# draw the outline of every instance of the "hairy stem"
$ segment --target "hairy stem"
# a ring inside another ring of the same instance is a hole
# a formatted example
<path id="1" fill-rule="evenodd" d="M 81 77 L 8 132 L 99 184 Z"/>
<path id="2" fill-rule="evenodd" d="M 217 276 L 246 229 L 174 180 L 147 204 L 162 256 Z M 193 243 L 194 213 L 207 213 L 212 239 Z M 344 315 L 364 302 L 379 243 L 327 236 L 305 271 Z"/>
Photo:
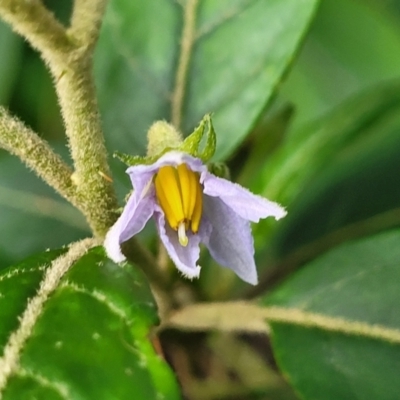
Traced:
<path id="1" fill-rule="evenodd" d="M 6 150 L 22 159 L 32 170 L 54 188 L 66 199 L 79 208 L 80 203 L 77 197 L 75 187 L 71 180 L 73 171 L 64 163 L 60 156 L 54 153 L 50 146 L 36 134 L 25 126 L 23 123 L 12 117 L 8 113 L 3 107 L 0 107 L 0 146 Z"/>
<path id="2" fill-rule="evenodd" d="M 96 43 L 101 25 L 103 15 L 109 0 L 75 0 L 73 12 L 71 20 L 71 27 L 68 32 L 76 41 L 85 45 L 88 47 L 93 47 Z"/>
<path id="3" fill-rule="evenodd" d="M 67 35 L 64 28 L 44 6 L 41 1 L 37 0 L 24 1 L 16 0 L 0 0 L 0 14 L 3 19 L 11 25 L 13 29 L 28 40 L 30 44 L 40 52 L 47 63 L 56 63 L 61 62 L 65 55 L 73 49 L 73 45 Z"/>
<path id="4" fill-rule="evenodd" d="M 79 207 L 86 217 L 96 237 L 102 238 L 115 220 L 116 198 L 111 183 L 105 178 L 111 175 L 107 160 L 107 154 L 102 133 L 92 74 L 92 65 L 93 49 L 97 39 L 102 16 L 106 4 L 106 0 L 76 0 L 74 7 L 71 27 L 67 31 L 38 0 L 23 1 L 17 0 L 1 0 L 0 5 L 0 14 L 7 21 L 38 50 L 48 66 L 53 76 L 65 125 L 75 169 L 73 182 L 76 186 L 76 197 L 79 201 Z"/>
<path id="5" fill-rule="evenodd" d="M 91 74 L 92 60 L 84 55 L 79 54 L 79 49 L 68 61 L 62 69 L 52 68 L 53 76 L 60 76 L 56 81 L 56 88 L 60 103 L 71 153 L 75 168 L 74 179 L 77 186 L 78 195 L 83 200 L 84 212 L 96 236 L 103 237 L 115 220 L 115 211 L 117 207 L 117 202 L 111 183 L 104 177 L 110 177 L 111 173 L 107 161 L 107 154 L 102 133 L 94 86 Z"/>

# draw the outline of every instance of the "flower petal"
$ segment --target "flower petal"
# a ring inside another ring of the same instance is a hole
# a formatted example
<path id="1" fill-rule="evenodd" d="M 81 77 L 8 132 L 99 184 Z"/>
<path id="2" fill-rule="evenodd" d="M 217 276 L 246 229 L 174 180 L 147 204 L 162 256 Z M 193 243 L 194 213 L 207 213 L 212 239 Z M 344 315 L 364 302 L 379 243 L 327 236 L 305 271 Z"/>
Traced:
<path id="1" fill-rule="evenodd" d="M 159 206 L 158 209 L 155 213 L 156 222 L 160 237 L 170 257 L 176 266 L 184 276 L 191 279 L 199 277 L 200 271 L 200 266 L 197 265 L 200 253 L 199 243 L 204 240 L 204 237 L 209 234 L 211 228 L 209 224 L 202 224 L 198 233 L 194 234 L 188 231 L 187 233 L 188 239 L 188 245 L 184 248 L 179 242 L 177 232 L 172 229 L 165 221 L 165 217 Z"/>
<path id="2" fill-rule="evenodd" d="M 187 164 L 190 168 L 193 171 L 201 173 L 205 172 L 207 168 L 200 159 L 191 156 L 191 155 L 178 151 L 171 151 L 166 153 L 162 156 L 154 163 L 150 165 L 139 165 L 128 168 L 126 172 L 130 175 L 132 182 L 133 186 L 136 188 L 137 180 L 142 178 L 144 176 L 148 177 L 152 177 L 158 170 L 160 168 L 167 165 L 176 166 L 183 164 Z"/>
<path id="3" fill-rule="evenodd" d="M 121 262 L 125 260 L 125 256 L 121 252 L 120 244 L 126 241 L 142 230 L 145 225 L 154 212 L 155 202 L 154 193 L 154 189 L 150 188 L 147 193 L 143 198 L 140 198 L 140 193 L 134 192 L 130 197 L 121 215 L 117 221 L 108 232 L 105 239 L 104 244 L 108 257 L 115 262 Z"/>
<path id="4" fill-rule="evenodd" d="M 200 182 L 204 184 L 204 194 L 214 197 L 218 197 L 236 213 L 245 219 L 254 222 L 258 222 L 260 218 L 265 218 L 269 216 L 274 216 L 277 220 L 285 216 L 288 213 L 278 204 L 260 196 L 255 195 L 246 189 L 239 185 L 213 175 L 208 172 L 203 172 Z"/>
<path id="5" fill-rule="evenodd" d="M 254 260 L 254 245 L 249 222 L 241 217 L 221 200 L 215 197 L 204 196 L 204 212 L 205 216 L 212 224 L 212 230 L 210 236 L 204 242 L 213 258 L 220 264 L 225 267 L 232 269 L 241 279 L 251 284 L 256 285 L 258 281 L 256 268 Z"/>

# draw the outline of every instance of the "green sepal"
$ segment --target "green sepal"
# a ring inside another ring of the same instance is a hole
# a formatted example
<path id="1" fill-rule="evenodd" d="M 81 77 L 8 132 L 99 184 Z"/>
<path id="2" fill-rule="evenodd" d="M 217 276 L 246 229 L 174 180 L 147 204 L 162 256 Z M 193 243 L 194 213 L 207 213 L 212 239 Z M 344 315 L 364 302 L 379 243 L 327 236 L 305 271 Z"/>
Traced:
<path id="1" fill-rule="evenodd" d="M 215 131 L 213 127 L 211 118 L 211 114 L 206 114 L 203 118 L 200 123 L 193 132 L 187 137 L 179 148 L 182 151 L 190 154 L 195 157 L 200 158 L 202 161 L 207 162 L 214 155 L 216 147 L 216 136 Z M 206 142 L 202 151 L 199 150 L 200 144 L 205 134 L 206 136 Z"/>
<path id="2" fill-rule="evenodd" d="M 203 118 L 200 123 L 195 129 L 182 143 L 175 147 L 167 147 L 157 154 L 149 156 L 134 156 L 116 151 L 113 155 L 128 166 L 145 165 L 151 165 L 167 152 L 175 150 L 187 153 L 202 160 L 203 162 L 207 162 L 214 155 L 216 147 L 216 136 L 211 119 L 211 114 L 206 114 Z M 206 140 L 202 150 L 200 150 L 202 139 L 206 136 Z"/>
<path id="3" fill-rule="evenodd" d="M 224 179 L 230 180 L 230 171 L 228 167 L 225 163 L 221 162 L 213 162 L 215 163 L 211 163 L 207 164 L 207 167 L 208 171 L 214 175 Z"/>
<path id="4" fill-rule="evenodd" d="M 148 164 L 148 157 L 140 156 L 135 155 L 137 156 L 130 155 L 116 151 L 116 152 L 113 153 L 113 157 L 118 159 L 124 163 L 128 166 L 134 166 L 142 164 Z"/>
<path id="5" fill-rule="evenodd" d="M 114 152 L 113 155 L 114 158 L 117 158 L 124 163 L 129 167 L 139 165 L 150 165 L 157 161 L 161 156 L 170 151 L 175 150 L 180 150 L 176 148 L 167 147 L 161 152 L 154 156 L 134 156 L 126 154 L 119 152 Z"/>

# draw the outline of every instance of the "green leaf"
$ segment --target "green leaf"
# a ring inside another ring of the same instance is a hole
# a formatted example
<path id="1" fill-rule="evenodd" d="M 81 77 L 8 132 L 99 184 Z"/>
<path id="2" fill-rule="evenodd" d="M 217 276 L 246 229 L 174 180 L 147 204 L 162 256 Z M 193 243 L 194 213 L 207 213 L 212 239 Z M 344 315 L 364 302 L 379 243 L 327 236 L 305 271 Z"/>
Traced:
<path id="1" fill-rule="evenodd" d="M 399 85 L 394 83 L 391 88 L 386 87 L 381 90 L 375 91 L 360 99 L 360 108 L 355 109 L 349 106 L 349 113 L 336 113 L 325 120 L 320 132 L 331 132 L 337 116 L 335 145 L 337 154 L 330 153 L 328 137 L 326 147 L 320 149 L 320 155 L 310 152 L 309 157 L 292 177 L 297 190 L 301 190 L 301 194 L 292 200 L 287 218 L 281 224 L 274 240 L 276 249 L 279 254 L 287 254 L 301 246 L 314 241 L 320 241 L 335 231 L 339 233 L 335 240 L 345 240 L 355 234 L 366 234 L 400 225 L 396 210 L 400 207 L 400 189 L 397 172 L 400 167 L 399 153 L 400 149 L 400 106 Z M 314 132 L 314 142 L 322 141 L 323 137 L 319 137 L 318 132 Z M 320 158 L 327 154 L 327 164 Z M 393 213 L 391 219 L 386 213 Z M 308 153 L 304 152 L 304 160 Z M 336 136 L 342 136 L 341 140 Z M 257 226 L 256 231 L 261 228 Z"/>
<path id="2" fill-rule="evenodd" d="M 253 189 L 280 202 L 288 204 L 303 190 L 305 184 L 334 159 L 340 152 L 352 145 L 357 141 L 364 142 L 367 136 L 375 136 L 375 140 L 379 140 L 383 128 L 387 120 L 398 113 L 400 106 L 400 81 L 396 81 L 358 94 L 327 115 L 291 132 L 284 143 L 263 166 L 254 184 Z M 385 134 L 395 135 L 395 132 L 389 132 Z"/>
<path id="3" fill-rule="evenodd" d="M 0 157 L 0 210 L 1 214 L 0 223 L 0 270 L 5 267 L 19 262 L 30 255 L 47 249 L 60 247 L 72 241 L 78 240 L 88 235 L 89 230 L 83 216 L 30 171 L 15 157 L 5 154 Z"/>
<path id="4" fill-rule="evenodd" d="M 212 112 L 218 140 L 217 157 L 227 157 L 244 138 L 273 94 L 285 71 L 293 59 L 312 17 L 318 1 L 314 0 L 249 0 L 221 1 L 205 0 L 181 2 L 163 1 L 116 0 L 109 5 L 97 51 L 95 67 L 100 99 L 107 139 L 113 150 L 124 150 L 131 149 L 132 153 L 144 153 L 147 128 L 156 120 L 162 119 L 173 120 L 185 134 L 191 132 L 205 114 Z M 188 63 L 186 78 L 182 84 L 176 85 L 177 71 L 181 55 L 182 30 L 194 16 L 194 25 L 186 38 L 194 37 L 193 46 L 187 55 Z M 194 13 L 185 13 L 185 7 L 197 3 Z M 172 100 L 182 98 L 182 109 Z"/>
<path id="5" fill-rule="evenodd" d="M 368 87 L 372 87 L 389 80 L 399 77 L 400 49 L 400 34 L 398 14 L 381 0 L 360 1 L 356 0 L 323 0 L 305 42 L 304 46 L 280 92 L 287 99 L 294 103 L 296 110 L 296 117 L 294 124 L 298 126 L 323 115 L 350 96 Z"/>
<path id="6" fill-rule="evenodd" d="M 12 31 L 10 27 L 0 20 L 0 54 L 2 54 L 2 60 L 0 64 L 0 104 L 7 103 L 12 92 L 18 70 L 18 65 L 21 57 L 23 41 Z"/>
<path id="7" fill-rule="evenodd" d="M 48 252 L 29 259 L 22 263 L 2 271 L 0 275 L 0 316 L 2 323 L 0 327 L 0 392 L 5 400 L 25 398 L 58 399 L 176 399 L 180 398 L 175 379 L 163 360 L 156 354 L 150 340 L 150 330 L 157 322 L 157 313 L 154 301 L 143 274 L 136 268 L 130 265 L 119 266 L 107 259 L 101 246 L 88 251 L 84 241 L 71 246 L 69 250 Z"/>
<path id="8" fill-rule="evenodd" d="M 261 305 L 279 307 L 280 313 L 270 320 L 274 353 L 281 368 L 289 380 L 305 399 L 333 400 L 340 399 L 374 399 L 385 400 L 396 399 L 400 390 L 400 381 L 396 378 L 400 364 L 400 317 L 397 310 L 400 299 L 398 284 L 400 277 L 399 261 L 400 257 L 400 231 L 396 230 L 355 242 L 342 245 L 304 267 L 272 293 L 261 299 Z"/>

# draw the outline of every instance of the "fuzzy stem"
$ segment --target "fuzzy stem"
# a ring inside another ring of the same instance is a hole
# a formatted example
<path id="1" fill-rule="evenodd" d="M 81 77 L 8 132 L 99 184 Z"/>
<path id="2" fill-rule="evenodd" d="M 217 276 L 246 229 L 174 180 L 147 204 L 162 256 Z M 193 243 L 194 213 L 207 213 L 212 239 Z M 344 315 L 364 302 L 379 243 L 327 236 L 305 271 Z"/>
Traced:
<path id="1" fill-rule="evenodd" d="M 83 44 L 89 47 L 93 47 L 96 43 L 101 25 L 102 20 L 108 1 L 109 0 L 75 0 L 73 12 L 71 20 L 71 27 L 68 32 L 70 36 L 74 38 L 78 42 Z"/>
<path id="2" fill-rule="evenodd" d="M 52 69 L 53 75 L 60 77 L 56 82 L 56 88 L 60 103 L 70 147 L 71 153 L 75 168 L 74 179 L 77 186 L 78 193 L 84 204 L 84 212 L 96 236 L 103 237 L 115 220 L 115 211 L 117 207 L 117 201 L 111 183 L 104 177 L 110 177 L 111 173 L 107 161 L 107 155 L 101 128 L 94 86 L 91 74 L 92 60 L 77 51 L 68 61 L 61 70 L 56 67 Z"/>
<path id="3" fill-rule="evenodd" d="M 63 56 L 73 49 L 73 45 L 67 35 L 64 28 L 44 6 L 39 0 L 22 1 L 20 0 L 0 0 L 0 14 L 4 20 L 10 24 L 15 31 L 27 39 L 33 47 L 39 50 L 46 62 L 62 62 Z"/>
<path id="4" fill-rule="evenodd" d="M 75 187 L 71 180 L 72 171 L 63 161 L 60 156 L 54 153 L 50 146 L 36 134 L 29 129 L 21 122 L 10 116 L 4 108 L 0 106 L 0 146 L 11 153 L 17 156 L 22 160 L 43 179 L 59 192 L 63 197 L 79 208 L 79 200 L 77 199 Z"/>
<path id="5" fill-rule="evenodd" d="M 97 40 L 101 18 L 105 8 L 105 0 L 76 1 L 71 26 L 68 32 L 38 0 L 23 1 L 17 0 L 0 0 L 0 14 L 8 22 L 36 48 L 40 51 L 53 76 L 65 125 L 75 169 L 74 178 L 80 208 L 86 217 L 96 237 L 102 238 L 115 220 L 116 198 L 111 184 L 107 178 L 111 175 L 107 160 L 107 154 L 102 133 L 92 74 L 92 66 L 93 48 Z"/>

